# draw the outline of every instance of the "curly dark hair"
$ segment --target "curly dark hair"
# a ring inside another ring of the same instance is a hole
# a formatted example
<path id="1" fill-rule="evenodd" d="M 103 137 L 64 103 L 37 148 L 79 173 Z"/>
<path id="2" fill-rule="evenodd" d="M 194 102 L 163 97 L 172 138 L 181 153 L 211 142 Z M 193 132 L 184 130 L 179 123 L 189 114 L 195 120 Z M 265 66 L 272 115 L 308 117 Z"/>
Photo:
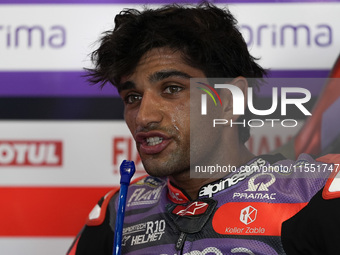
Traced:
<path id="1" fill-rule="evenodd" d="M 250 78 L 262 78 L 266 72 L 255 62 L 255 58 L 250 55 L 246 44 L 237 27 L 237 22 L 229 10 L 219 8 L 212 4 L 206 2 L 195 6 L 172 4 L 156 9 L 147 9 L 140 11 L 133 9 L 125 9 L 115 17 L 115 29 L 105 32 L 101 39 L 99 48 L 91 54 L 91 59 L 94 64 L 94 69 L 87 69 L 90 82 L 105 85 L 108 81 L 119 89 L 121 77 L 132 73 L 140 59 L 145 53 L 154 48 L 165 47 L 180 51 L 187 64 L 203 71 L 206 77 L 220 77 L 231 78 L 239 76 Z M 242 143 L 246 142 L 249 137 L 249 128 L 239 126 L 239 136 Z M 249 119 L 249 110 L 241 119 Z M 250 84 L 250 86 L 257 86 L 257 84 Z"/>

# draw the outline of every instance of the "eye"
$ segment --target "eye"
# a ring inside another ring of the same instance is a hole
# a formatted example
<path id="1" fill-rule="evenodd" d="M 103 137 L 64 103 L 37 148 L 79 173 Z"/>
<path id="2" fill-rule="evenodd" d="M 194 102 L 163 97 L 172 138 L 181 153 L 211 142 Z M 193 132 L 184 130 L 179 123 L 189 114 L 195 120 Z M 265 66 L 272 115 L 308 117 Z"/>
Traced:
<path id="1" fill-rule="evenodd" d="M 168 86 L 164 89 L 164 93 L 167 94 L 174 94 L 179 92 L 183 90 L 183 88 L 179 86 L 173 85 L 169 86 Z"/>
<path id="2" fill-rule="evenodd" d="M 131 94 L 127 95 L 124 99 L 124 102 L 127 104 L 132 104 L 141 100 L 142 98 L 142 96 L 138 94 Z"/>

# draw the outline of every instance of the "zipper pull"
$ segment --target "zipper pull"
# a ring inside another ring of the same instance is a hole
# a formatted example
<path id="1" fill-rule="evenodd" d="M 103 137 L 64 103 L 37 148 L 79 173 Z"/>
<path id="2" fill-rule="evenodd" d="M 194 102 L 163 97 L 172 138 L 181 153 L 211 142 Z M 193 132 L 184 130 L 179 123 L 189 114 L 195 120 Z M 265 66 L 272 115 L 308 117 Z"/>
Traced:
<path id="1" fill-rule="evenodd" d="M 178 250 L 178 251 L 183 249 L 184 244 L 187 236 L 187 234 L 183 232 L 181 232 L 179 237 L 176 243 L 176 250 Z"/>

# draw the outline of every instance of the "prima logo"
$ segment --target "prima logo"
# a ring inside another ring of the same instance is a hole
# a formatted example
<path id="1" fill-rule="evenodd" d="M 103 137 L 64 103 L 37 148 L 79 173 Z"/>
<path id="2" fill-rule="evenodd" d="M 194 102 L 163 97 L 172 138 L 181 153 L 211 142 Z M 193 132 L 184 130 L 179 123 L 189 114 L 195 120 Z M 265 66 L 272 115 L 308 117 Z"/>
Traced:
<path id="1" fill-rule="evenodd" d="M 244 24 L 240 25 L 241 31 L 245 38 L 245 40 L 248 46 L 264 46 L 264 45 L 268 46 L 277 47 L 278 45 L 282 47 L 287 47 L 291 46 L 298 47 L 308 47 L 312 45 L 316 47 L 328 47 L 332 45 L 333 41 L 333 29 L 331 24 L 324 24 L 326 23 L 312 25 L 307 23 L 300 24 L 298 25 L 290 23 L 286 24 L 271 24 L 261 23 L 256 26 L 252 24 Z M 272 36 L 265 36 L 269 34 Z"/>
<path id="2" fill-rule="evenodd" d="M 304 88 L 294 87 L 282 87 L 280 93 L 281 91 L 281 115 L 284 116 L 287 114 L 287 105 L 291 104 L 296 106 L 305 116 L 309 116 L 312 114 L 302 105 L 306 103 L 311 99 L 311 95 L 310 91 Z M 230 84 L 215 84 L 214 87 L 218 89 L 227 89 L 231 92 L 233 105 L 233 115 L 245 115 L 245 96 L 242 90 L 238 87 L 234 85 Z M 253 102 L 253 88 L 249 87 L 247 91 L 247 106 L 251 113 L 255 115 L 262 116 L 266 116 L 271 114 L 275 112 L 278 106 L 278 88 L 274 87 L 272 89 L 272 104 L 270 108 L 265 110 L 260 110 L 255 108 Z M 202 93 L 201 98 L 201 115 L 207 115 L 207 95 Z M 219 100 L 222 107 L 222 102 L 218 94 L 214 88 L 204 83 L 198 82 L 210 88 L 214 93 Z M 305 96 L 301 98 L 288 98 L 289 93 L 301 94 Z M 216 107 L 217 105 L 216 101 L 213 96 L 208 90 L 198 87 L 200 89 L 206 92 L 213 100 Z"/>
<path id="3" fill-rule="evenodd" d="M 31 48 L 42 48 L 48 47 L 56 49 L 64 47 L 66 45 L 67 37 L 66 38 L 67 33 L 66 28 L 60 25 L 53 25 L 48 27 L 41 25 L 22 25 L 18 26 L 4 25 L 5 26 L 0 25 L 0 34 L 3 38 L 2 42 L 5 43 L 7 48 L 22 48 L 26 47 Z"/>

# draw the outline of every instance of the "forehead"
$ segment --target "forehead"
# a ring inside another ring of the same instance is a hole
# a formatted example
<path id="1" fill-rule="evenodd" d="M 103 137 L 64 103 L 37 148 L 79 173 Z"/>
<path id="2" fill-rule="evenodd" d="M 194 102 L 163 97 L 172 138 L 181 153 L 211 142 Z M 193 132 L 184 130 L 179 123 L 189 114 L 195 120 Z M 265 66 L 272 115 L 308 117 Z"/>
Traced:
<path id="1" fill-rule="evenodd" d="M 183 55 L 181 51 L 177 50 L 174 50 L 167 47 L 162 47 L 164 48 L 156 48 L 152 49 L 144 54 L 139 61 L 137 65 L 137 68 L 144 65 L 149 64 L 154 61 L 158 61 L 162 63 L 171 63 L 174 61 L 179 61 L 184 63 Z"/>
<path id="2" fill-rule="evenodd" d="M 137 64 L 136 67 L 130 75 L 123 76 L 121 80 L 121 84 L 138 79 L 143 78 L 147 78 L 151 80 L 150 77 L 153 77 L 155 73 L 162 71 L 169 71 L 187 73 L 191 77 L 197 76 L 202 77 L 203 73 L 202 71 L 193 67 L 186 63 L 183 53 L 181 51 L 168 48 L 154 48 L 143 55 Z"/>

